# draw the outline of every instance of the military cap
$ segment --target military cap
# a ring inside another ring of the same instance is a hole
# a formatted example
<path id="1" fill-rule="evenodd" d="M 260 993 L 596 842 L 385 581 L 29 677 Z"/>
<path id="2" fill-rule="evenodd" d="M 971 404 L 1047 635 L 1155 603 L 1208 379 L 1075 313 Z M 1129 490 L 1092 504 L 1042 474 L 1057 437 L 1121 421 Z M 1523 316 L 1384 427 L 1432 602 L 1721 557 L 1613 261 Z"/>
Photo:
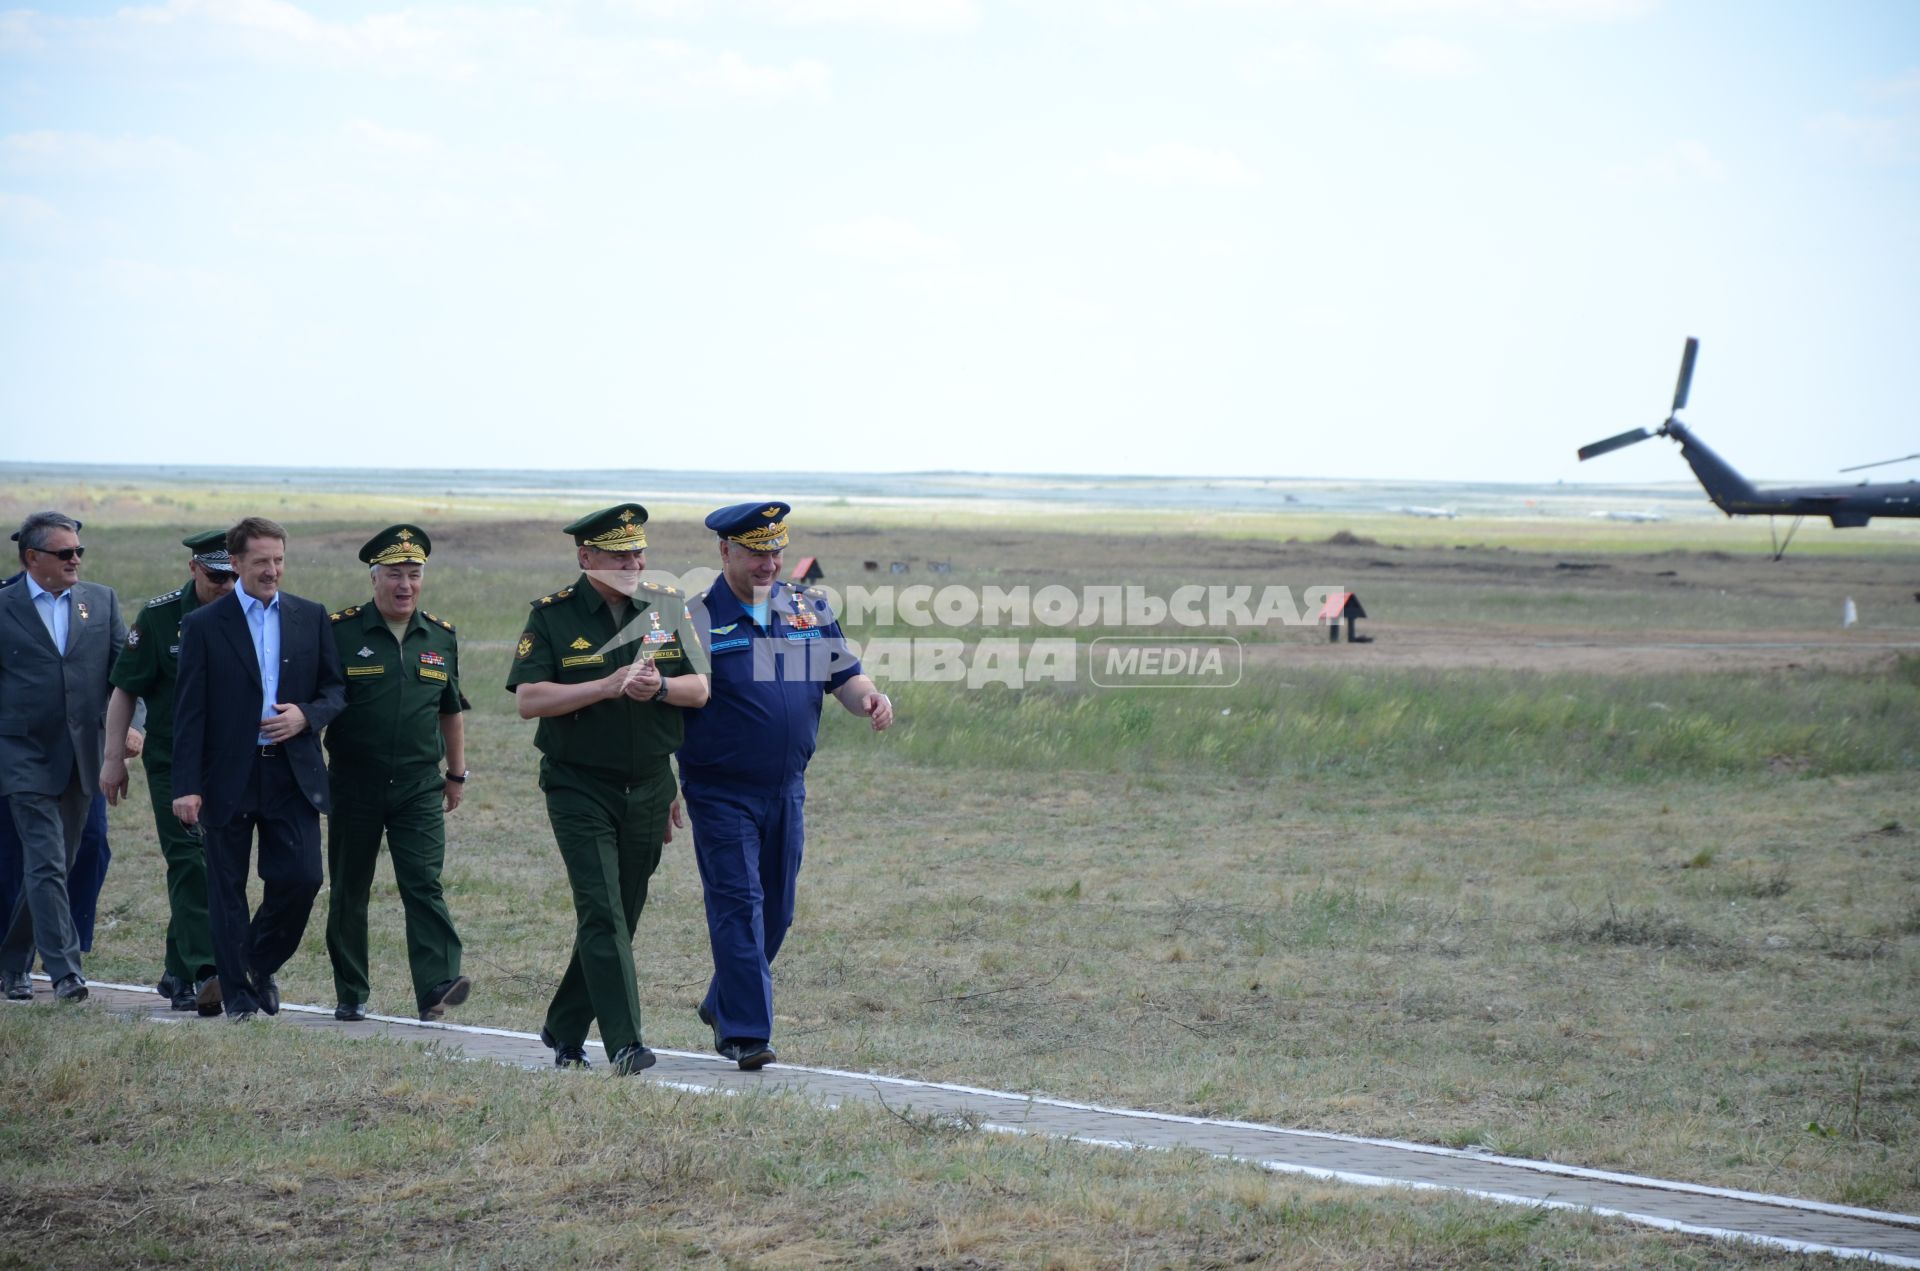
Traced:
<path id="1" fill-rule="evenodd" d="M 643 550 L 647 544 L 643 528 L 648 516 L 646 509 L 637 503 L 624 503 L 585 516 L 564 527 L 564 532 L 572 536 L 577 544 L 606 552 L 623 553 Z"/>
<path id="2" fill-rule="evenodd" d="M 375 535 L 359 550 L 358 559 L 371 566 L 424 563 L 431 553 L 431 542 L 427 532 L 415 525 L 400 524 L 388 527 Z"/>
<path id="3" fill-rule="evenodd" d="M 789 542 L 785 517 L 791 511 L 790 504 L 778 501 L 736 504 L 716 510 L 705 518 L 705 525 L 723 538 L 756 552 L 772 552 L 782 550 Z"/>
<path id="4" fill-rule="evenodd" d="M 188 536 L 182 542 L 204 568 L 217 573 L 237 573 L 227 549 L 227 532 L 223 530 L 209 530 Z"/>

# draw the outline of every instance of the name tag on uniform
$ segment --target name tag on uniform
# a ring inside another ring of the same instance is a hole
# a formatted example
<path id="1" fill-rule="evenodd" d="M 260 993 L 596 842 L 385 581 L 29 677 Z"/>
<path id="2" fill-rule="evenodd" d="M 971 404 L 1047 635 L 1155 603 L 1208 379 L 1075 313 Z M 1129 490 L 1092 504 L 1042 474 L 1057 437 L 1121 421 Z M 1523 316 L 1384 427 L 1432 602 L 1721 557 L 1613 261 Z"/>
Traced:
<path id="1" fill-rule="evenodd" d="M 749 647 L 752 641 L 750 637 L 735 637 L 728 639 L 713 642 L 710 646 L 710 652 L 716 653 L 732 649 Z"/>
<path id="2" fill-rule="evenodd" d="M 561 659 L 561 667 L 568 668 L 578 666 L 603 664 L 605 660 L 604 654 L 594 654 L 569 656 Z"/>
<path id="3" fill-rule="evenodd" d="M 442 682 L 448 682 L 448 672 L 425 666 L 421 666 L 420 671 L 421 679 Z"/>
<path id="4" fill-rule="evenodd" d="M 385 673 L 386 667 L 382 664 L 374 664 L 372 665 L 348 665 L 345 669 L 348 678 L 377 676 Z"/>
<path id="5" fill-rule="evenodd" d="M 681 650 L 677 647 L 668 647 L 657 650 L 652 656 L 654 661 L 659 662 L 678 660 L 683 656 Z"/>
<path id="6" fill-rule="evenodd" d="M 822 633 L 818 628 L 784 632 L 784 638 L 789 641 L 797 641 L 816 640 L 822 638 Z"/>

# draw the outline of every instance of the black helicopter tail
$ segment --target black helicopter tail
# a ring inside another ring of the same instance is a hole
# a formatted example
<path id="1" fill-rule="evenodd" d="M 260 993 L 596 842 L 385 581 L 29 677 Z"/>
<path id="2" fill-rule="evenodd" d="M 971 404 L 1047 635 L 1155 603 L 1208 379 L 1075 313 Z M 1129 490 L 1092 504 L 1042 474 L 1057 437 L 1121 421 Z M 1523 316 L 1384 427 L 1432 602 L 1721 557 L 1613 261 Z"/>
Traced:
<path id="1" fill-rule="evenodd" d="M 1759 498 L 1752 484 L 1706 445 L 1691 434 L 1685 425 L 1670 418 L 1661 430 L 1680 442 L 1683 455 L 1714 504 L 1730 516 L 1737 513 L 1768 510 L 1759 506 Z"/>

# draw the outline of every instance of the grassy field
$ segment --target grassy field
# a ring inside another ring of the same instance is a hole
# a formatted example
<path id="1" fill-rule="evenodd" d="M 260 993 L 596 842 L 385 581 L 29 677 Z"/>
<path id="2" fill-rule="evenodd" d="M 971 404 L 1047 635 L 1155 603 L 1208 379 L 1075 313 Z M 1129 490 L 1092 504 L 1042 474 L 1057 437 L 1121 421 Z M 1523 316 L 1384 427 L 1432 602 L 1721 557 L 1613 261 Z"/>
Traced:
<path id="1" fill-rule="evenodd" d="M 1231 691 L 896 686 L 902 724 L 882 737 L 834 711 L 810 776 L 809 843 L 798 921 L 778 969 L 783 1058 L 1120 1104 L 1458 1145 L 1914 1213 L 1920 1201 L 1920 658 L 1888 651 L 1844 668 L 1678 674 L 1262 666 Z M 38 1009 L 0 1013 L 6 1157 L 30 1163 L 0 1183 L 7 1229 L 24 1235 L 69 1194 L 103 1204 L 111 1220 L 67 1234 L 52 1261 L 363 1261 L 399 1255 L 507 1265 L 540 1260 L 889 1265 L 1686 1265 L 1785 1261 L 1572 1219 L 1299 1185 L 1181 1156 L 1147 1159 L 992 1140 L 875 1113 L 720 1100 L 449 1065 L 406 1051 L 207 1026 L 157 1031 Z M 1648 556 L 1576 537 L 1526 546 L 1490 523 L 1395 523 L 1466 540 L 1313 544 L 1322 526 L 1159 528 L 1116 538 L 1089 524 L 990 519 L 944 525 L 936 551 L 962 583 L 1310 584 L 1359 577 L 1389 639 L 1396 619 L 1476 641 L 1493 625 L 1547 642 L 1607 631 L 1837 637 L 1837 596 L 1858 597 L 1873 640 L 1920 640 L 1920 543 L 1890 534 L 1856 555 L 1766 561 L 1713 537 Z M 479 987 L 462 1021 L 532 1030 L 567 956 L 571 906 L 533 778 L 531 734 L 500 687 L 524 602 L 571 577 L 560 522 L 458 507 L 438 521 L 425 606 L 461 626 L 475 782 L 451 825 L 447 887 Z M 636 944 L 650 1042 L 694 1050 L 708 955 L 690 850 L 670 846 Z M 165 906 L 141 789 L 114 816 L 115 857 L 88 974 L 133 983 L 155 978 Z M 337 605 L 366 598 L 353 548 L 401 509 L 296 503 L 288 589 Z M 88 519 L 88 575 L 136 598 L 177 586 L 180 534 L 202 524 L 161 511 Z M 842 562 L 909 555 L 905 530 L 837 511 L 797 521 L 795 550 Z M 400 910 L 383 864 L 372 923 L 376 1009 L 407 1004 Z M 332 993 L 318 916 L 282 980 L 290 999 L 328 1002 Z M 662 514 L 650 563 L 670 570 L 707 562 L 706 536 Z M 1325 637 L 1289 628 L 1264 634 L 1276 645 Z M 5 489 L 0 510 L 45 493 Z M 1560 570 L 1606 551 L 1609 568 Z"/>

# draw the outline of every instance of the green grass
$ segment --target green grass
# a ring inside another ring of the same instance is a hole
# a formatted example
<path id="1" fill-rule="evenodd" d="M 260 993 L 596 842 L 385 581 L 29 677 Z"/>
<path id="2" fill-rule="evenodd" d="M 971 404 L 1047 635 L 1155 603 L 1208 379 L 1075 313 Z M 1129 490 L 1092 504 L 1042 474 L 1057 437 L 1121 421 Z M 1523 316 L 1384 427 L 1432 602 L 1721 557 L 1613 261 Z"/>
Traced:
<path id="1" fill-rule="evenodd" d="M 926 766 L 1117 772 L 1155 770 L 1305 777 L 1325 773 L 1381 779 L 1473 772 L 1484 777 L 1640 781 L 1663 777 L 1710 777 L 1784 767 L 1822 775 L 1910 770 L 1920 765 L 1920 692 L 1909 669 L 1888 675 L 1813 673 L 1788 677 L 1750 675 L 1613 677 L 1481 671 L 1427 672 L 1361 676 L 1338 672 L 1255 668 L 1241 687 L 1180 692 L 1154 688 L 1108 690 L 1086 683 L 968 692 L 951 685 L 909 684 L 895 693 L 903 722 L 892 747 L 901 757 Z"/>

